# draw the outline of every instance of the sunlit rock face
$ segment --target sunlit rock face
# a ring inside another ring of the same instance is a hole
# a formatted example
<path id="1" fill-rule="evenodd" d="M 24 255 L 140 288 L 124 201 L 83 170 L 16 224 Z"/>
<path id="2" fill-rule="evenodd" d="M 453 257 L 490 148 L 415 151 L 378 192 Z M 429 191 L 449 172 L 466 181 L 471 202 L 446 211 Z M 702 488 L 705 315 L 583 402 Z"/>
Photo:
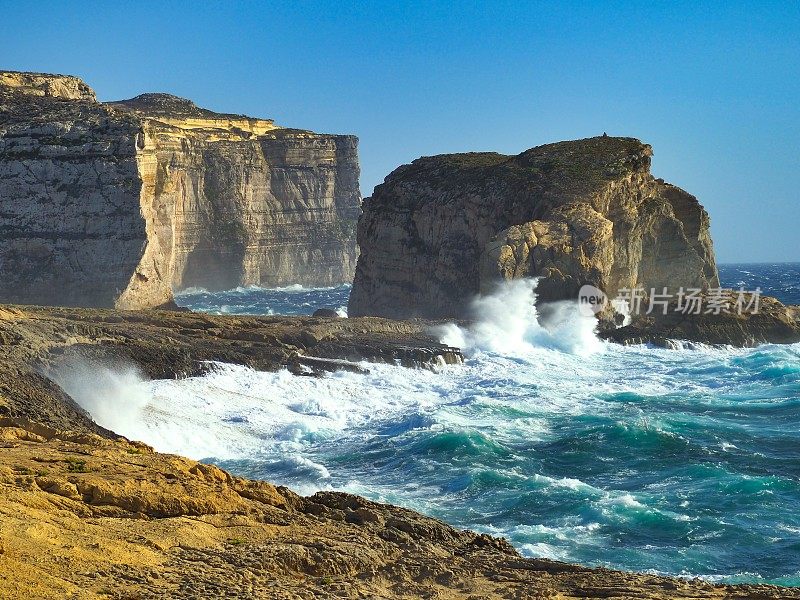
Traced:
<path id="1" fill-rule="evenodd" d="M 719 285 L 707 214 L 694 196 L 650 175 L 651 147 L 635 139 L 604 136 L 539 146 L 512 157 L 493 153 L 472 153 L 424 157 L 393 171 L 365 202 L 357 233 L 361 252 L 349 305 L 350 316 L 453 318 L 468 317 L 470 301 L 477 293 L 490 291 L 499 281 L 525 277 L 540 277 L 537 290 L 540 300 L 576 299 L 582 285 L 591 284 L 614 296 L 621 288 L 706 287 Z"/>
<path id="2" fill-rule="evenodd" d="M 173 290 L 193 286 L 217 289 L 248 285 L 276 286 L 294 284 L 325 286 L 352 281 L 356 260 L 355 230 L 359 209 L 357 137 L 345 135 L 328 135 L 277 126 L 270 120 L 216 113 L 196 107 L 191 101 L 164 94 L 145 94 L 123 102 L 97 103 L 93 91 L 76 77 L 0 72 L 0 230 L 5 243 L 0 250 L 0 302 L 143 308 L 171 303 Z"/>

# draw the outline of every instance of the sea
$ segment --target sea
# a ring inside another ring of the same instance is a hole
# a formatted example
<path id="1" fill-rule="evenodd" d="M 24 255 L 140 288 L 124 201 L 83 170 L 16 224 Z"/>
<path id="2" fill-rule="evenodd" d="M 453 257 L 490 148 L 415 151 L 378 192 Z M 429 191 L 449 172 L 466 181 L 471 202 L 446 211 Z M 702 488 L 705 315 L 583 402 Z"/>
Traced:
<path id="1" fill-rule="evenodd" d="M 505 537 L 525 556 L 722 582 L 753 582 L 800 586 L 800 345 L 767 345 L 746 349 L 683 344 L 672 350 L 646 346 L 621 347 L 596 338 L 592 322 L 565 307 L 546 324 L 534 310 L 535 281 L 522 280 L 472 304 L 476 323 L 468 328 L 445 324 L 434 331 L 443 341 L 464 347 L 466 363 L 429 370 L 370 364 L 368 374 L 338 372 L 321 378 L 297 377 L 285 371 L 269 373 L 218 363 L 207 376 L 148 382 L 135 371 L 96 374 L 99 392 L 79 399 L 103 425 L 165 451 L 215 463 L 236 474 L 286 485 L 305 495 L 320 490 L 339 490 L 414 509 L 458 527 Z M 345 314 L 350 286 L 316 289 L 295 286 L 272 290 L 250 287 L 221 292 L 188 290 L 178 295 L 177 303 L 195 310 L 218 314 L 306 315 L 323 306 Z M 799 263 L 723 265 L 720 270 L 723 286 L 761 291 L 790 304 L 800 304 L 800 267 Z"/>

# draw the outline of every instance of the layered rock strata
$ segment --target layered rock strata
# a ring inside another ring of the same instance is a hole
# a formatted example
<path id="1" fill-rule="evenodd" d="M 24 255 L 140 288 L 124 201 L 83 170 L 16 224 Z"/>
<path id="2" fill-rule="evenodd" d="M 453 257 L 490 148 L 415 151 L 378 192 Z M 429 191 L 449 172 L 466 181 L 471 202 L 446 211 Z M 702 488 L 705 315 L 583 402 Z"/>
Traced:
<path id="1" fill-rule="evenodd" d="M 213 112 L 197 107 L 190 101 L 164 94 L 145 94 L 123 102 L 97 103 L 93 91 L 76 77 L 0 72 L 0 234 L 5 242 L 0 250 L 0 301 L 37 304 L 142 308 L 168 304 L 173 290 L 194 286 L 217 289 L 248 285 L 276 286 L 292 284 L 319 286 L 350 282 L 356 262 L 355 227 L 359 209 L 357 138 L 346 135 L 328 135 L 281 127 L 269 120 Z"/>
<path id="2" fill-rule="evenodd" d="M 614 296 L 622 288 L 698 287 L 702 289 L 719 285 L 707 214 L 694 196 L 650 175 L 651 147 L 635 139 L 603 136 L 536 147 L 513 157 L 487 152 L 424 157 L 393 171 L 365 202 L 358 228 L 360 254 L 348 314 L 402 318 L 413 316 L 432 318 L 468 317 L 469 301 L 479 292 L 489 292 L 498 281 L 524 277 L 539 277 L 538 292 L 542 300 L 576 299 L 581 285 L 591 284 Z"/>

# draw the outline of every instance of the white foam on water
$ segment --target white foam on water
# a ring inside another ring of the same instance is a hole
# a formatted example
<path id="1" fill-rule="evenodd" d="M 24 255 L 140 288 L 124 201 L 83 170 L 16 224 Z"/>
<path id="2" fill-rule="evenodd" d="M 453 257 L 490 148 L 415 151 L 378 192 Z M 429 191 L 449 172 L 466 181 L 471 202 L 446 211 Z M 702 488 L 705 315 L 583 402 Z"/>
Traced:
<path id="1" fill-rule="evenodd" d="M 340 438 L 412 416 L 429 415 L 435 428 L 491 427 L 499 439 L 526 435 L 535 440 L 548 436 L 548 420 L 554 415 L 608 412 L 609 407 L 596 396 L 632 390 L 639 394 L 661 395 L 675 389 L 670 362 L 662 362 L 661 369 L 653 369 L 637 381 L 633 374 L 644 371 L 657 355 L 680 365 L 682 352 L 606 345 L 594 335 L 593 317 L 582 317 L 575 307 L 566 303 L 549 312 L 546 325 L 540 324 L 535 305 L 535 280 L 515 280 L 492 295 L 476 298 L 472 306 L 476 319 L 469 328 L 450 324 L 439 330 L 444 343 L 469 349 L 466 365 L 438 368 L 436 373 L 388 365 L 366 365 L 371 372 L 366 375 L 341 372 L 322 378 L 295 377 L 287 372 L 267 373 L 230 365 L 219 365 L 205 377 L 147 382 L 128 380 L 131 389 L 122 393 L 138 396 L 136 416 L 118 421 L 112 428 L 121 434 L 141 439 L 162 451 L 180 453 L 195 458 L 213 457 L 217 459 L 257 458 L 282 452 L 300 456 L 318 442 Z M 476 416 L 447 407 L 466 400 L 488 410 L 516 402 L 530 414 L 524 421 L 496 418 L 496 422 L 476 421 Z M 89 398 L 85 405 L 93 415 L 116 412 Z"/>
<path id="2" fill-rule="evenodd" d="M 379 428 L 411 418 L 427 417 L 433 430 L 487 428 L 498 440 L 519 438 L 546 439 L 551 434 L 548 423 L 555 416 L 608 413 L 618 408 L 601 397 L 624 392 L 656 396 L 676 391 L 674 370 L 683 366 L 688 356 L 701 369 L 706 360 L 712 367 L 739 354 L 727 350 L 673 351 L 606 345 L 593 337 L 592 328 L 583 322 L 571 323 L 566 315 L 577 315 L 566 306 L 555 313 L 551 330 L 539 324 L 534 304 L 535 281 L 514 282 L 494 296 L 477 299 L 473 307 L 483 316 L 470 329 L 450 325 L 443 329 L 444 342 L 471 348 L 471 356 L 463 366 L 443 366 L 435 372 L 369 363 L 367 375 L 340 372 L 321 378 L 297 377 L 286 371 L 268 373 L 231 365 L 217 365 L 208 375 L 178 380 L 146 381 L 131 368 L 83 369 L 57 381 L 103 425 L 127 437 L 139 439 L 164 452 L 179 453 L 196 459 L 212 457 L 219 460 L 254 459 L 280 455 L 303 457 L 320 464 L 319 473 L 331 472 L 311 451 L 322 442 L 372 434 Z M 508 405 L 525 412 L 524 419 L 503 419 L 501 412 Z M 683 383 L 688 392 L 705 384 Z M 465 413 L 464 403 L 477 407 Z"/>
<path id="3" fill-rule="evenodd" d="M 389 365 L 370 365 L 372 371 L 368 376 L 342 372 L 323 378 L 297 377 L 284 370 L 276 373 L 260 372 L 244 367 L 218 364 L 208 375 L 178 381 L 168 380 L 148 382 L 151 398 L 143 417 L 146 441 L 165 451 L 185 454 L 195 458 L 213 457 L 219 459 L 253 458 L 283 452 L 293 455 L 301 453 L 308 446 L 345 435 L 347 431 L 368 426 L 369 422 L 390 421 L 395 414 L 424 412 L 442 400 L 442 394 L 436 392 L 435 372 L 415 372 L 416 377 L 402 377 L 402 368 Z"/>
<path id="4" fill-rule="evenodd" d="M 439 327 L 436 331 L 443 343 L 461 348 L 468 352 L 483 351 L 501 354 L 525 355 L 537 348 L 552 349 L 577 354 L 585 355 L 603 351 L 606 344 L 597 337 L 595 331 L 597 323 L 594 316 L 587 316 L 578 311 L 578 301 L 553 303 L 549 304 L 547 317 L 541 320 L 536 307 L 536 279 L 517 279 L 499 284 L 491 294 L 478 296 L 470 303 L 471 324 L 465 328 L 451 323 Z"/>

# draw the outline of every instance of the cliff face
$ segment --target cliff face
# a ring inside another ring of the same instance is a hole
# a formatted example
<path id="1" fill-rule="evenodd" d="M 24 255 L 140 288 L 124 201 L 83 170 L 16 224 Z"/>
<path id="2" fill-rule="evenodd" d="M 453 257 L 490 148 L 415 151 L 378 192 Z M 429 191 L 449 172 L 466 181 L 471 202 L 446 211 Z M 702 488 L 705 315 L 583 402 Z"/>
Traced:
<path id="1" fill-rule="evenodd" d="M 709 228 L 709 216 L 694 196 L 649 174 L 651 147 L 634 139 L 603 137 L 538 146 L 514 157 L 485 152 L 421 158 L 392 172 L 365 202 L 358 228 L 358 240 L 361 251 L 348 310 L 351 315 L 442 318 L 465 317 L 469 302 L 477 293 L 490 290 L 499 280 L 523 277 L 541 277 L 537 291 L 542 300 L 576 299 L 581 285 L 592 284 L 614 297 L 621 288 L 714 287 L 719 285 Z"/>
<path id="2" fill-rule="evenodd" d="M 131 100 L 100 104 L 89 87 L 76 78 L 0 72 L 0 232 L 7 242 L 0 251 L 0 299 L 7 302 L 138 308 L 161 305 L 172 300 L 172 290 L 192 286 L 215 289 L 247 285 L 332 285 L 351 281 L 356 261 L 355 228 L 359 207 L 357 140 L 354 136 L 325 135 L 280 127 L 269 120 L 217 113 L 196 107 L 191 101 L 164 94 L 145 94 Z"/>

